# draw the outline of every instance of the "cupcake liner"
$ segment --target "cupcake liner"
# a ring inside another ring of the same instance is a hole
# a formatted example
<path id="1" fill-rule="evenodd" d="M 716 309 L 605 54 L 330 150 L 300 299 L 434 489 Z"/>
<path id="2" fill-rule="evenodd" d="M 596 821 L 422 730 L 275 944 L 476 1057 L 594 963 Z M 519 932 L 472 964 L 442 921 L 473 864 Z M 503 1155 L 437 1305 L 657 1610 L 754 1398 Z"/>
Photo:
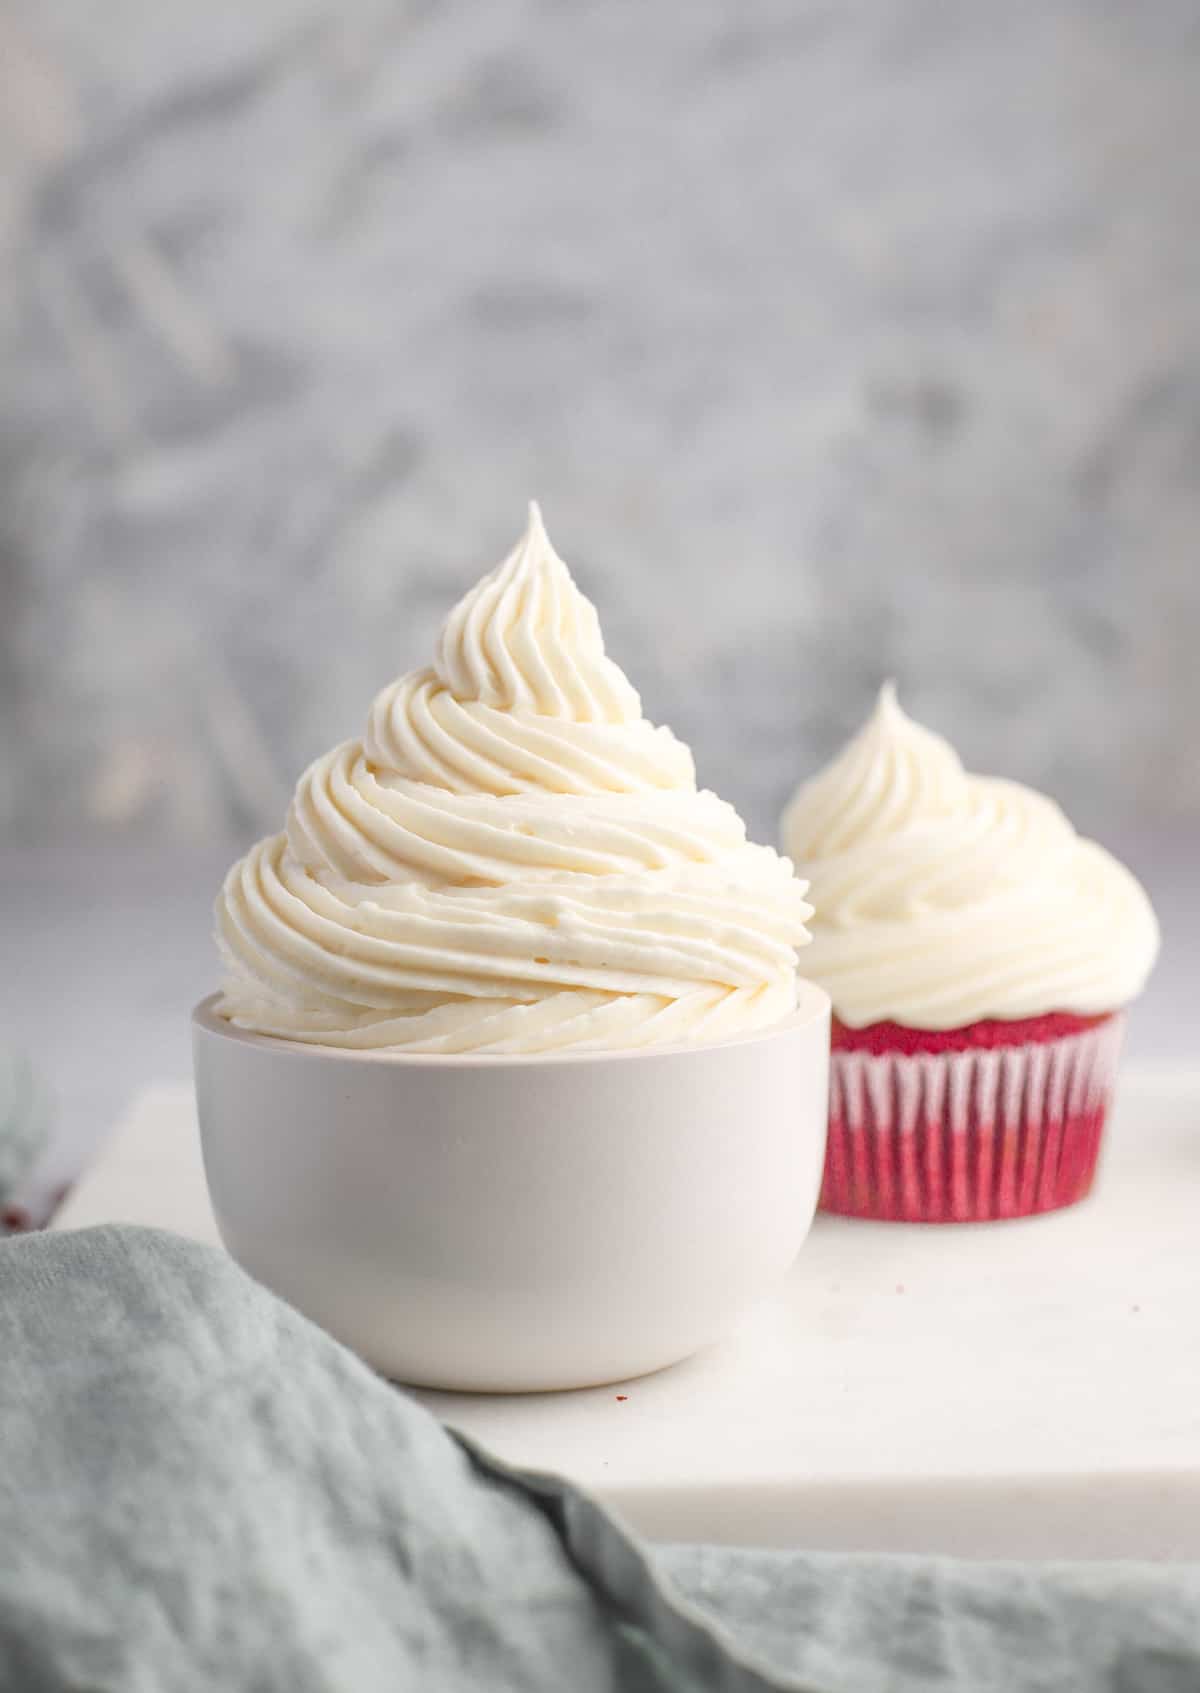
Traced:
<path id="1" fill-rule="evenodd" d="M 1124 1015 L 1116 1013 L 1053 1040 L 932 1051 L 882 1051 L 835 1047 L 831 1055 L 829 1138 L 820 1204 L 827 1211 L 877 1220 L 963 1222 L 1027 1216 L 1068 1206 L 1086 1196 L 1093 1181 L 1124 1030 Z"/>

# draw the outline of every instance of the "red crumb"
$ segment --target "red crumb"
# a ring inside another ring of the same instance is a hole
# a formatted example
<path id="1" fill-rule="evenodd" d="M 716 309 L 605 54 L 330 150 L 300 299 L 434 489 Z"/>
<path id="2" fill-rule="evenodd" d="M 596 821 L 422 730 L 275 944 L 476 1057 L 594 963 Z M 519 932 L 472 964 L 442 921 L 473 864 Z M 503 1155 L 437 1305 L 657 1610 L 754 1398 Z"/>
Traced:
<path id="1" fill-rule="evenodd" d="M 623 1394 L 619 1394 L 615 1396 L 615 1397 L 618 1402 L 623 1402 L 627 1401 L 628 1396 Z"/>
<path id="2" fill-rule="evenodd" d="M 832 1047 L 839 1050 L 864 1050 L 871 1053 L 933 1053 L 970 1048 L 992 1048 L 1045 1042 L 1081 1032 L 1106 1021 L 1111 1013 L 1082 1017 L 1071 1013 L 1055 1012 L 1041 1016 L 1016 1020 L 990 1019 L 949 1030 L 922 1030 L 887 1021 L 853 1029 L 834 1017 L 832 1027 Z"/>

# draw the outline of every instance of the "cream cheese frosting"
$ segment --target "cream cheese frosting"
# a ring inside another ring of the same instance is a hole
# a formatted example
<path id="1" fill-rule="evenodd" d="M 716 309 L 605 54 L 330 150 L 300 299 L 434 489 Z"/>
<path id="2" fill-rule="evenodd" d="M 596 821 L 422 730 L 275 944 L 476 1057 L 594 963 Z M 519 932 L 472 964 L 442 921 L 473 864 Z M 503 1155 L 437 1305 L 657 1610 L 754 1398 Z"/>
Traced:
<path id="1" fill-rule="evenodd" d="M 829 992 L 840 1021 L 855 1028 L 886 1020 L 924 1029 L 954 1029 L 985 1018 L 1018 1019 L 1056 1011 L 1090 1015 L 1119 1009 L 1139 994 L 1158 952 L 1158 927 L 1147 896 L 1133 875 L 1102 847 L 1078 836 L 1056 803 L 1015 782 L 968 774 L 948 741 L 908 718 L 888 683 L 866 725 L 825 770 L 799 788 L 783 815 L 783 843 L 809 884 L 815 916 L 804 972 Z"/>
<path id="2" fill-rule="evenodd" d="M 447 618 L 432 668 L 408 674 L 382 690 L 372 705 L 365 734 L 318 759 L 299 779 L 284 831 L 258 843 L 228 874 L 216 906 L 217 940 L 227 972 L 218 1009 L 239 1027 L 295 1040 L 351 1048 L 458 1053 L 604 1049 L 714 1039 L 778 1022 L 796 1005 L 796 949 L 807 941 L 805 885 L 773 849 L 750 843 L 735 809 L 696 785 L 692 754 L 671 733 L 644 720 L 637 692 L 605 652 L 597 615 L 553 549 L 534 504 L 525 535 L 507 559 L 468 594 Z"/>

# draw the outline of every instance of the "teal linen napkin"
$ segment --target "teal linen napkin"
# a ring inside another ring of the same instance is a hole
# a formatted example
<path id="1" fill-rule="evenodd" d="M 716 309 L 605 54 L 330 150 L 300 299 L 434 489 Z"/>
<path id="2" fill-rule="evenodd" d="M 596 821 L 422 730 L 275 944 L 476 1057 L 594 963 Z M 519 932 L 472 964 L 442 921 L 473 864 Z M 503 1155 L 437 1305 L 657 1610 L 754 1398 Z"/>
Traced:
<path id="1" fill-rule="evenodd" d="M 561 1481 L 515 1472 L 448 1434 L 422 1409 L 214 1251 L 159 1232 L 114 1227 L 0 1243 L 0 1688 L 18 1693 L 154 1693 L 213 1688 L 309 1693 L 459 1692 L 580 1693 L 698 1688 L 873 1693 L 950 1688 L 1011 1693 L 1053 1688 L 1171 1693 L 1200 1686 L 1198 1571 L 1102 1566 L 1043 1572 L 682 1547 L 649 1553 L 592 1502 Z"/>

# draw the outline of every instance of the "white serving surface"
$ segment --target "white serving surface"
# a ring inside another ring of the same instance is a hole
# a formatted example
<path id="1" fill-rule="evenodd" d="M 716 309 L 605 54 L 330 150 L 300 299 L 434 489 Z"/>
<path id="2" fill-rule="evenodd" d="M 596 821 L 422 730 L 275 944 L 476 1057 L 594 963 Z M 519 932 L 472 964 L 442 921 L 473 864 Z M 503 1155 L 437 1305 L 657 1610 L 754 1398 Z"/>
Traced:
<path id="1" fill-rule="evenodd" d="M 1142 1066 L 1124 1075 L 1097 1193 L 1074 1210 L 1019 1222 L 936 1228 L 820 1218 L 783 1289 L 747 1317 L 734 1338 L 658 1375 L 605 1389 L 514 1397 L 420 1393 L 432 1410 L 513 1463 L 560 1472 L 583 1484 L 652 1538 L 1021 1557 L 1200 1557 L 1200 1070 Z M 204 1187 L 190 1086 L 172 1083 L 145 1091 L 54 1221 L 59 1229 L 117 1220 L 160 1225 L 212 1242 L 217 1238 Z"/>

